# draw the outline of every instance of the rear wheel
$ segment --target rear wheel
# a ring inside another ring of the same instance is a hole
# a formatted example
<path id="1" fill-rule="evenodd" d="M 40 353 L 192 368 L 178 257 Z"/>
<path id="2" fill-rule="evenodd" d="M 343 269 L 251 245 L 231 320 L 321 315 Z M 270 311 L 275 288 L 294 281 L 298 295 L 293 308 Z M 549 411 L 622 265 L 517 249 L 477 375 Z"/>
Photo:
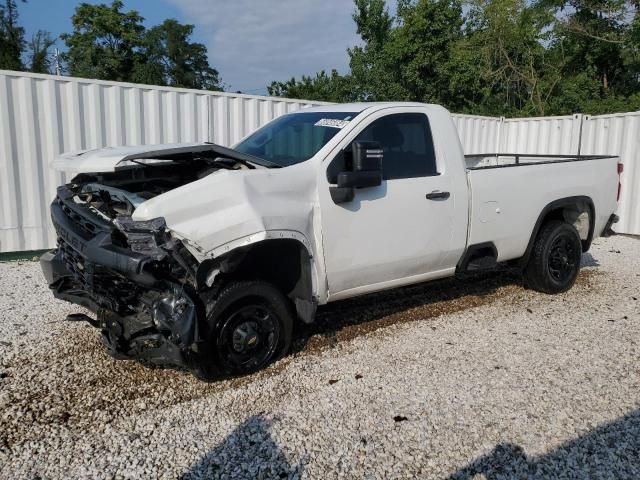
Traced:
<path id="1" fill-rule="evenodd" d="M 554 220 L 547 223 L 542 227 L 535 241 L 532 253 L 524 272 L 526 283 L 532 288 L 540 292 L 553 294 L 567 291 L 573 286 L 579 272 L 582 252 L 581 240 L 577 231 L 573 225 L 563 222 Z"/>
<path id="2" fill-rule="evenodd" d="M 233 283 L 223 289 L 208 310 L 207 320 L 208 328 L 207 340 L 196 360 L 195 375 L 208 380 L 224 376 L 244 375 L 262 369 L 286 353 L 291 343 L 293 317 L 289 300 L 275 287 L 267 282 L 255 281 Z"/>

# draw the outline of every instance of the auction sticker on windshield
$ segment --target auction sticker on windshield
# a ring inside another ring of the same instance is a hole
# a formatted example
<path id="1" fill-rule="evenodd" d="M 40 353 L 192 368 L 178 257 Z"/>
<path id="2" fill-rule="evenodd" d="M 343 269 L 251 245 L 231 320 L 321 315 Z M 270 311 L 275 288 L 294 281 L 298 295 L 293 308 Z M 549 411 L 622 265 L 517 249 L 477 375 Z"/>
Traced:
<path id="1" fill-rule="evenodd" d="M 317 122 L 313 125 L 317 126 L 333 128 L 341 129 L 348 125 L 349 121 L 348 119 L 343 120 L 335 119 L 322 119 Z"/>

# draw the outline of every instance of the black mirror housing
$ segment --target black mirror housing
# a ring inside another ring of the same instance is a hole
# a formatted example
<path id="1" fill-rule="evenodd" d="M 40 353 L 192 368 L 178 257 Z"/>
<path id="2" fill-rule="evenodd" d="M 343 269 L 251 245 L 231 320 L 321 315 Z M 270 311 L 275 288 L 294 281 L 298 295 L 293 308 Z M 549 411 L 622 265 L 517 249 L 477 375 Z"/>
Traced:
<path id="1" fill-rule="evenodd" d="M 379 186 L 382 181 L 382 171 L 355 171 L 353 172 L 342 172 L 338 174 L 338 188 L 365 188 Z"/>
<path id="2" fill-rule="evenodd" d="M 363 141 L 356 141 L 351 144 L 351 162 L 345 162 L 346 171 L 341 172 L 337 174 L 337 187 L 330 187 L 330 192 L 333 200 L 336 204 L 349 202 L 353 200 L 355 193 L 355 189 L 362 188 L 368 188 L 381 185 L 382 181 L 382 169 L 383 151 L 379 142 Z"/>
<path id="3" fill-rule="evenodd" d="M 352 143 L 352 170 L 355 172 L 369 172 L 376 171 L 381 173 L 382 171 L 383 150 L 378 142 L 366 141 L 357 141 Z"/>

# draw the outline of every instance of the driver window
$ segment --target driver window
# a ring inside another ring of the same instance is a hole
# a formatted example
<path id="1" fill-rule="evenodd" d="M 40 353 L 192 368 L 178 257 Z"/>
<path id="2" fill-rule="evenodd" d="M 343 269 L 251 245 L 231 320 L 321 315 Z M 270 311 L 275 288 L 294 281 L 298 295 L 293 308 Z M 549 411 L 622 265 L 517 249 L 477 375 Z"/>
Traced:
<path id="1" fill-rule="evenodd" d="M 387 180 L 437 175 L 434 147 L 430 128 L 427 116 L 420 113 L 405 113 L 390 115 L 377 119 L 364 130 L 356 139 L 363 141 L 375 141 L 380 143 L 384 152 L 383 165 L 383 178 Z"/>

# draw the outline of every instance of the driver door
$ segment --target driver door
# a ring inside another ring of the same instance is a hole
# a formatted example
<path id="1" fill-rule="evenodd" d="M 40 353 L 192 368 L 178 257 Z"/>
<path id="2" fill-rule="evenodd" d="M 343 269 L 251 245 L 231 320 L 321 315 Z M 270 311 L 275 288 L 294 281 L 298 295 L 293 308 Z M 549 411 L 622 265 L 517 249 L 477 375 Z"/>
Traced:
<path id="1" fill-rule="evenodd" d="M 452 261 L 451 250 L 461 247 L 451 243 L 455 196 L 443 166 L 438 164 L 428 118 L 425 111 L 417 107 L 392 113 L 395 109 L 389 109 L 378 112 L 361 128 L 351 133 L 344 141 L 343 150 L 355 140 L 374 141 L 381 144 L 383 151 L 383 180 L 380 186 L 356 189 L 353 201 L 336 204 L 328 192 L 337 165 L 341 164 L 342 150 L 322 171 L 325 183 L 319 187 L 322 213 L 322 229 L 325 264 L 330 300 L 446 275 L 452 271 L 456 260 Z M 428 199 L 434 192 L 447 192 L 439 197 Z"/>

